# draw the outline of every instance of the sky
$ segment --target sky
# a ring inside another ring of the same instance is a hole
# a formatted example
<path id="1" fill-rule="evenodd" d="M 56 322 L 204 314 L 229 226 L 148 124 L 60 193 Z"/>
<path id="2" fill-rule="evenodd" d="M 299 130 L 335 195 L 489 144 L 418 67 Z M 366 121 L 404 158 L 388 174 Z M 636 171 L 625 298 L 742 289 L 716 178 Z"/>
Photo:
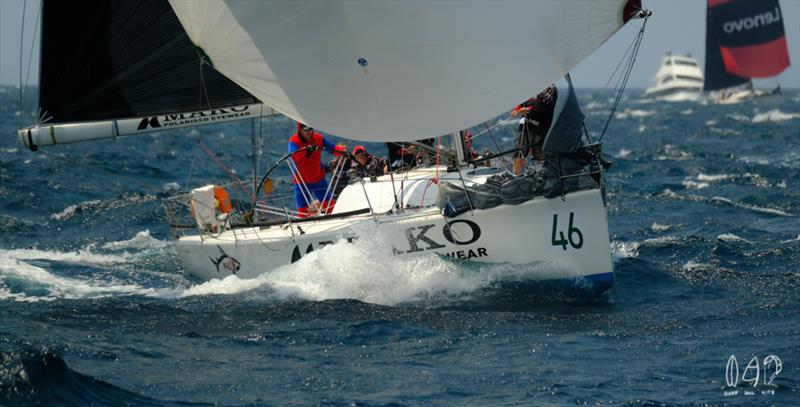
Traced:
<path id="1" fill-rule="evenodd" d="M 644 88 L 651 85 L 651 79 L 655 74 L 664 55 L 669 51 L 678 54 L 692 54 L 702 62 L 704 57 L 706 0 L 643 0 L 643 5 L 652 11 L 653 15 L 648 22 L 640 52 L 629 83 L 630 88 Z M 599 49 L 572 71 L 572 79 L 577 87 L 603 87 L 635 36 L 641 21 L 628 24 Z M 0 0 L 0 85 L 18 85 L 20 76 L 20 35 L 22 26 L 23 0 Z M 780 0 L 790 56 L 791 66 L 778 77 L 754 81 L 757 88 L 772 88 L 779 82 L 783 88 L 800 88 L 800 0 Z M 23 57 L 23 66 L 27 67 L 39 4 L 39 0 L 27 0 Z M 38 79 L 38 49 L 33 54 L 33 68 L 28 84 L 35 85 Z"/>

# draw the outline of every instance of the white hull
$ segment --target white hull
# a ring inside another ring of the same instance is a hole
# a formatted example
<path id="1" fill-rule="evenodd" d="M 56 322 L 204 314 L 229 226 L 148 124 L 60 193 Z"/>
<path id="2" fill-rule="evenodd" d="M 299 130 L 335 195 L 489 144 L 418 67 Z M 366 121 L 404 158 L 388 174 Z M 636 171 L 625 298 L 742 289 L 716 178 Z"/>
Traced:
<path id="1" fill-rule="evenodd" d="M 680 91 L 672 93 L 666 94 L 659 97 L 659 99 L 664 101 L 671 102 L 698 102 L 702 100 L 702 93 L 698 91 Z"/>
<path id="2" fill-rule="evenodd" d="M 722 105 L 735 104 L 749 102 L 768 103 L 766 104 L 776 103 L 774 104 L 780 103 L 783 99 L 783 95 L 780 93 L 768 93 L 763 91 L 746 89 L 727 93 L 720 93 L 715 96 L 715 102 Z"/>
<path id="3" fill-rule="evenodd" d="M 418 211 L 410 210 L 400 214 L 374 216 L 367 214 L 286 224 L 267 228 L 240 228 L 226 231 L 217 236 L 184 236 L 175 241 L 175 247 L 187 273 L 202 280 L 223 278 L 235 273 L 239 278 L 252 278 L 302 259 L 304 254 L 330 244 L 361 238 L 368 231 L 368 239 L 377 239 L 385 243 L 385 252 L 368 259 L 354 259 L 354 261 L 370 261 L 380 268 L 380 257 L 393 255 L 408 257 L 426 253 L 434 253 L 468 261 L 520 264 L 543 263 L 547 265 L 540 279 L 548 280 L 591 281 L 594 292 L 603 292 L 614 282 L 605 208 L 600 189 L 568 193 L 564 199 L 538 197 L 518 205 L 502 205 L 490 209 L 467 212 L 454 218 L 445 218 L 436 206 Z"/>

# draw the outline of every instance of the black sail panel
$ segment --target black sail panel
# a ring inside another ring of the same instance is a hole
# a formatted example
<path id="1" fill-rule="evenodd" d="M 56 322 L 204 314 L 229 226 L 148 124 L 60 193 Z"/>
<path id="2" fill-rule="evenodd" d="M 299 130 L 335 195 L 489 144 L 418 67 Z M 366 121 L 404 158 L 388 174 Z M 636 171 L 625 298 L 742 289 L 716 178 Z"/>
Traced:
<path id="1" fill-rule="evenodd" d="M 49 121 L 60 123 L 105 120 L 156 115 L 165 113 L 212 109 L 248 104 L 259 103 L 257 99 L 208 65 L 200 63 L 202 53 L 192 44 L 169 4 L 166 0 L 95 0 L 69 1 L 45 0 L 43 8 L 40 91 L 40 106 Z"/>
<path id="2" fill-rule="evenodd" d="M 720 33 L 724 22 L 718 12 L 716 1 L 709 0 L 707 8 L 706 41 L 704 91 L 711 91 L 736 86 L 747 82 L 751 79 L 729 73 L 726 69 L 722 54 L 720 39 Z"/>

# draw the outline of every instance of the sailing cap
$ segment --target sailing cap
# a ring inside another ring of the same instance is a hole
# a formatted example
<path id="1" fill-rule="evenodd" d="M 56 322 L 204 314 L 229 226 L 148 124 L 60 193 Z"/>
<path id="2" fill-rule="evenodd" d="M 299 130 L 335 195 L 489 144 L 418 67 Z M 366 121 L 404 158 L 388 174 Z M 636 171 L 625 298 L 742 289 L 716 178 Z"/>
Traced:
<path id="1" fill-rule="evenodd" d="M 364 146 L 360 145 L 356 145 L 353 149 L 352 151 L 352 155 L 366 154 L 367 152 L 366 148 Z"/>

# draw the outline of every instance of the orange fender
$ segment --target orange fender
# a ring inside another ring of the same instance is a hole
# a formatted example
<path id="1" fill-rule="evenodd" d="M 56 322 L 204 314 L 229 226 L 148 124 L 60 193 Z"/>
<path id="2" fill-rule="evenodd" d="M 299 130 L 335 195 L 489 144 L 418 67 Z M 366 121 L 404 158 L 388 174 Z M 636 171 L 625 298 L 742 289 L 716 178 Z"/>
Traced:
<path id="1" fill-rule="evenodd" d="M 230 199 L 226 191 L 221 187 L 214 187 L 214 195 L 215 199 L 218 203 L 220 212 L 224 214 L 232 211 L 233 207 Z"/>

